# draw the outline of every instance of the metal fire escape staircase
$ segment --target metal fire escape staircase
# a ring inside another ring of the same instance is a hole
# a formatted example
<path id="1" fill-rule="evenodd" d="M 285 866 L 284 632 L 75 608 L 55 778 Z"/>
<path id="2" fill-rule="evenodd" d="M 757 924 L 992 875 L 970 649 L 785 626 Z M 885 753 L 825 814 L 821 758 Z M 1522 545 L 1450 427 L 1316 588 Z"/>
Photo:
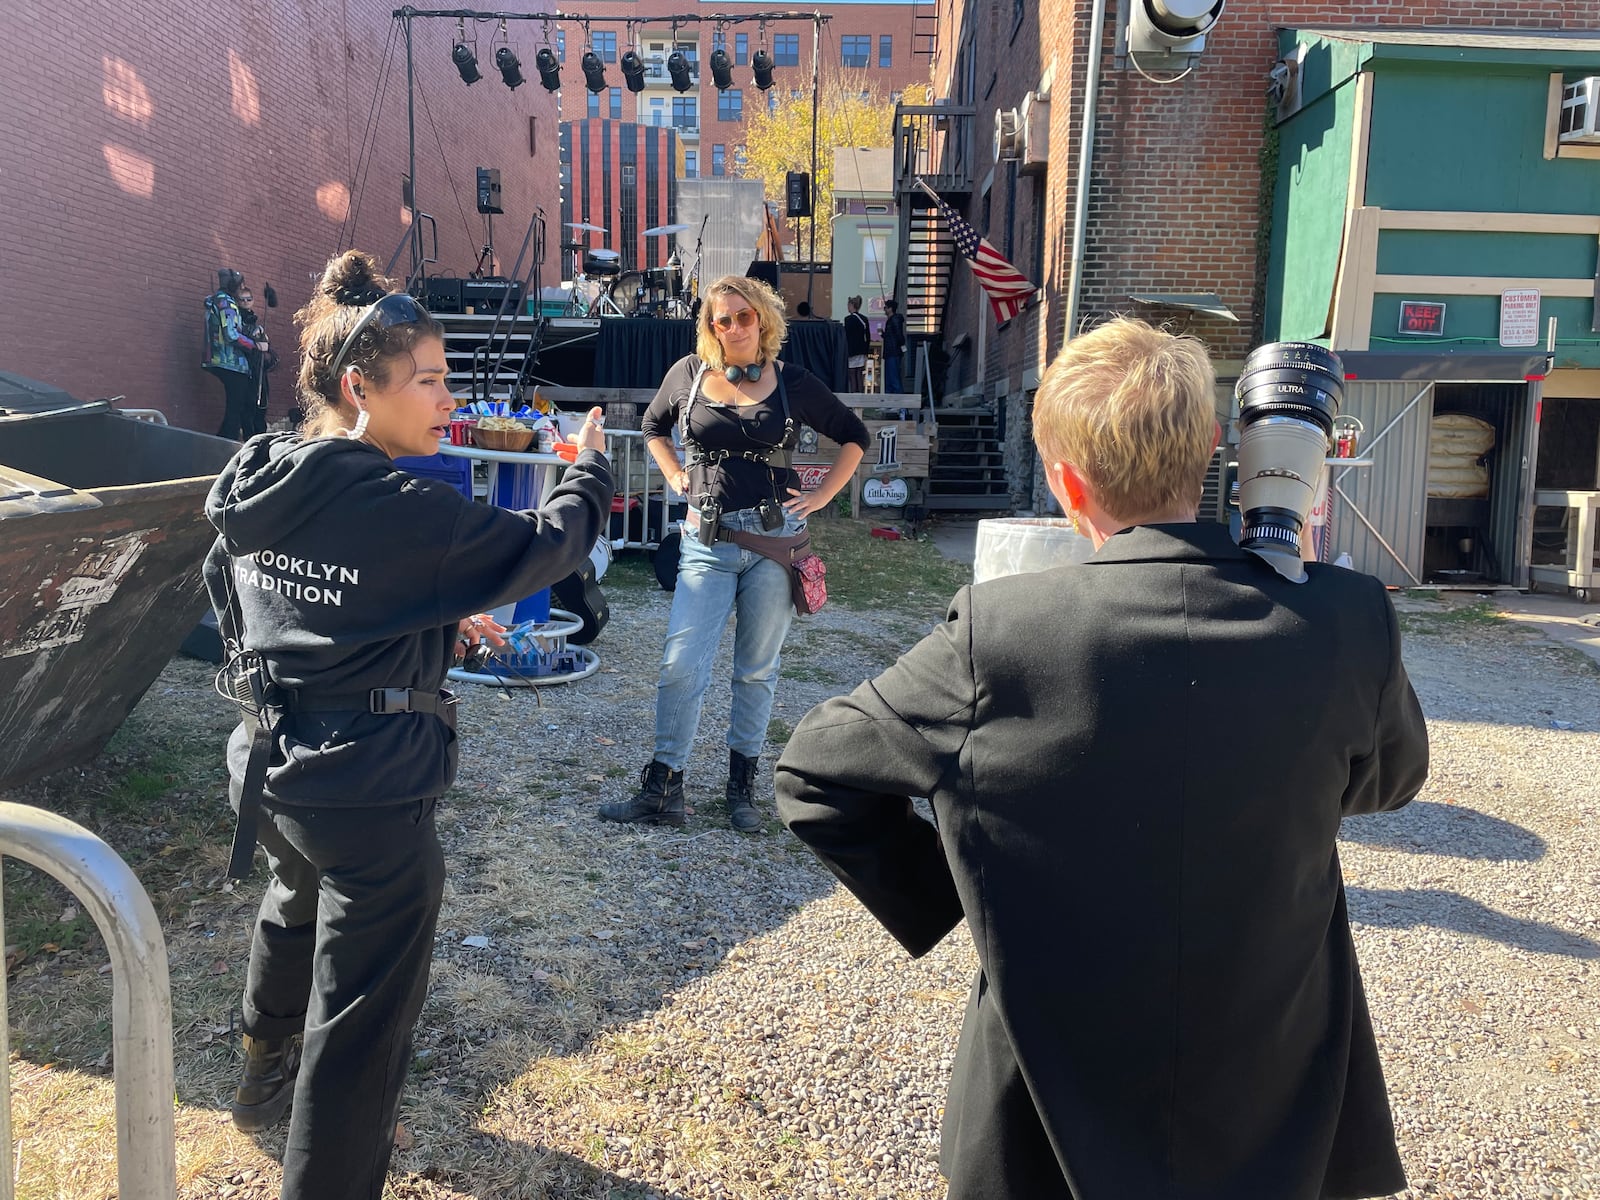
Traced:
<path id="1" fill-rule="evenodd" d="M 944 361 L 944 340 L 960 332 L 948 327 L 950 293 L 959 255 L 950 229 L 926 187 L 959 211 L 971 196 L 977 166 L 973 108 L 940 103 L 926 106 L 897 105 L 894 122 L 898 208 L 900 227 L 897 293 L 906 321 L 917 391 L 932 395 L 937 432 L 925 502 L 930 510 L 958 511 L 1005 510 L 1010 508 L 1009 485 L 1003 465 L 1003 416 L 995 404 L 954 406 L 943 403 L 943 381 L 936 370 L 931 389 L 927 374 L 930 361 Z"/>

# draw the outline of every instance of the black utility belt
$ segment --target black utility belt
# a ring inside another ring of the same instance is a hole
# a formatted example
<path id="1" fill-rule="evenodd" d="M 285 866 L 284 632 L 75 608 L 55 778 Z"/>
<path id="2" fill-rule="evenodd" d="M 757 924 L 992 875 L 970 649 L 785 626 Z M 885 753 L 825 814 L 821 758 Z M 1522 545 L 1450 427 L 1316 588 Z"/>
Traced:
<path id="1" fill-rule="evenodd" d="M 381 715 L 408 713 L 432 713 L 454 725 L 456 697 L 447 690 L 433 692 L 421 689 L 384 687 L 344 693 L 317 693 L 303 695 L 297 691 L 284 690 L 272 705 L 286 712 L 315 712 L 364 711 Z"/>

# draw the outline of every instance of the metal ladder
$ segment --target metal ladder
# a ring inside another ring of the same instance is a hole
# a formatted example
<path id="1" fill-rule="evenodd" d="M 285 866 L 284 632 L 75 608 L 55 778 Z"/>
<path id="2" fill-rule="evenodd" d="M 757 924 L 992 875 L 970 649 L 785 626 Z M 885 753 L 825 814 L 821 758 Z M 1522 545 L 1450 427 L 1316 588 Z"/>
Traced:
<path id="1" fill-rule="evenodd" d="M 96 923 L 109 951 L 113 981 L 112 1030 L 119 1192 L 120 1200 L 171 1200 L 176 1193 L 171 1007 L 167 952 L 161 925 L 147 894 L 125 862 L 100 838 L 76 823 L 41 809 L 0 801 L 0 856 L 10 855 L 49 874 L 73 892 Z M 9 1025 L 4 971 L 0 969 L 0 1154 L 0 1200 L 13 1200 L 15 1192 L 11 1122 Z M 4 927 L 3 900 L 0 896 L 0 933 Z"/>

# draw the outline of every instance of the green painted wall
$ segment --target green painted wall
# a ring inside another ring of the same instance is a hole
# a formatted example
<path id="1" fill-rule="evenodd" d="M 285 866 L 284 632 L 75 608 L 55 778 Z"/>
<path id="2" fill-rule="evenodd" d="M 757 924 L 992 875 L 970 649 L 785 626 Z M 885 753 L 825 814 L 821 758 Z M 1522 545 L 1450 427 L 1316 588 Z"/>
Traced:
<path id="1" fill-rule="evenodd" d="M 1324 337 L 1327 327 L 1345 216 L 1356 84 L 1348 70 L 1340 79 L 1330 74 L 1337 69 L 1332 52 L 1313 49 L 1307 56 L 1303 79 L 1303 107 L 1278 129 L 1277 171 L 1272 210 L 1273 235 L 1267 273 L 1263 326 L 1265 340 L 1306 340 Z"/>
<path id="2" fill-rule="evenodd" d="M 898 258 L 898 227 L 895 216 L 843 215 L 833 219 L 833 312 L 817 314 L 841 321 L 847 312 L 846 297 L 860 294 L 867 302 L 874 296 L 889 296 L 892 292 L 895 268 Z M 862 239 L 869 229 L 873 235 L 887 235 L 886 263 L 883 285 L 879 287 L 864 282 L 864 259 Z M 881 312 L 864 302 L 864 313 Z"/>
<path id="3" fill-rule="evenodd" d="M 1369 204 L 1388 209 L 1561 213 L 1600 213 L 1600 170 L 1594 160 L 1542 158 L 1550 67 L 1471 64 L 1451 66 L 1374 60 L 1374 84 L 1367 194 Z"/>
<path id="4" fill-rule="evenodd" d="M 1520 234 L 1385 230 L 1380 233 L 1377 261 L 1378 274 L 1424 274 L 1594 278 L 1598 240 L 1589 235 Z"/>
<path id="5" fill-rule="evenodd" d="M 1387 209 L 1588 214 L 1600 213 L 1600 161 L 1576 159 L 1544 160 L 1543 146 L 1550 65 L 1451 64 L 1374 59 L 1374 98 L 1367 203 Z M 1379 238 L 1378 273 L 1595 279 L 1597 239 L 1586 236 L 1506 233 L 1447 233 L 1387 230 Z M 1372 328 L 1374 349 L 1421 341 L 1396 333 L 1401 299 L 1437 299 L 1447 304 L 1445 345 L 1498 345 L 1499 298 L 1410 293 L 1375 297 Z M 1558 320 L 1557 366 L 1600 367 L 1600 336 L 1592 332 L 1593 304 L 1589 299 L 1542 298 L 1541 332 L 1551 316 Z"/>

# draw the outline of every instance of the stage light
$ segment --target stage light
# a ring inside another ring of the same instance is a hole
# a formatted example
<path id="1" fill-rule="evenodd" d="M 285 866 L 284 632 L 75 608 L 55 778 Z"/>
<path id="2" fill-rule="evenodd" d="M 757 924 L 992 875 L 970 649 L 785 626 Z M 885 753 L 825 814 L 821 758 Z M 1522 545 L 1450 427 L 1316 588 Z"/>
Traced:
<path id="1" fill-rule="evenodd" d="M 607 86 L 603 62 L 592 49 L 585 52 L 581 60 L 581 68 L 586 80 L 586 86 L 590 92 L 598 94 L 606 90 Z"/>
<path id="2" fill-rule="evenodd" d="M 667 58 L 667 68 L 673 89 L 681 93 L 691 90 L 694 86 L 689 62 L 686 56 L 680 51 L 675 51 Z"/>
<path id="3" fill-rule="evenodd" d="M 645 75 L 646 69 L 645 64 L 639 54 L 630 49 L 621 56 L 620 68 L 629 91 L 637 93 L 644 91 L 646 86 Z"/>
<path id="4" fill-rule="evenodd" d="M 717 49 L 710 54 L 709 64 L 716 90 L 724 91 L 731 87 L 733 83 L 731 59 L 725 50 Z"/>
<path id="5" fill-rule="evenodd" d="M 457 41 L 452 47 L 452 60 L 464 83 L 470 85 L 482 78 L 479 70 L 475 53 L 466 43 Z"/>
<path id="6" fill-rule="evenodd" d="M 559 60 L 549 47 L 541 47 L 536 53 L 535 63 L 540 79 L 541 84 L 548 92 L 557 92 L 561 87 Z"/>
<path id="7" fill-rule="evenodd" d="M 765 91 L 771 89 L 774 83 L 773 75 L 774 65 L 772 58 L 765 48 L 757 50 L 751 59 L 751 68 L 753 73 L 755 86 L 759 89 Z"/>
<path id="8" fill-rule="evenodd" d="M 496 67 L 501 73 L 506 86 L 513 90 L 525 82 L 520 70 L 520 61 L 509 46 L 501 46 L 496 49 L 494 57 Z"/>

